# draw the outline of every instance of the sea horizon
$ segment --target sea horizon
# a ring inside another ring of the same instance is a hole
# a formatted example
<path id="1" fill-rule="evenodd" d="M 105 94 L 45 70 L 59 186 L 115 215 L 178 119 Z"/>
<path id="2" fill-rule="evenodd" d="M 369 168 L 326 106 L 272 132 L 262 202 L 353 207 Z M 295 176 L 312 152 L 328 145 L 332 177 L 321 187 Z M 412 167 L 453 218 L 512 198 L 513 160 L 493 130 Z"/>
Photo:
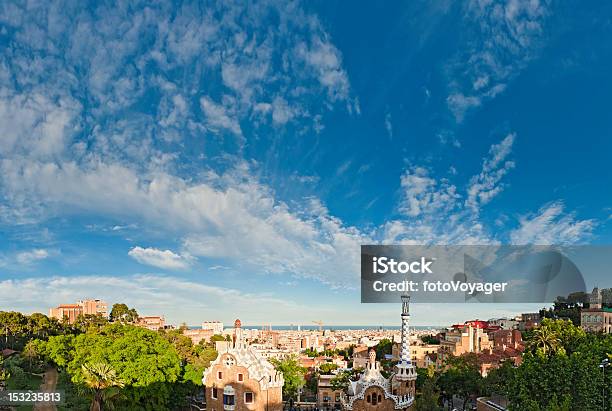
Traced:
<path id="1" fill-rule="evenodd" d="M 402 326 L 398 325 L 389 326 L 385 325 L 329 325 L 321 327 L 324 330 L 400 330 Z M 256 329 L 261 330 L 270 328 L 271 326 L 272 330 L 283 331 L 298 330 L 298 325 L 242 325 L 242 329 Z M 435 330 L 444 329 L 446 326 L 426 325 L 412 325 L 408 328 L 419 330 Z M 319 326 L 315 325 L 304 325 L 299 327 L 301 331 L 314 331 L 319 330 Z M 189 329 L 201 329 L 201 326 L 191 326 L 190 324 Z M 224 327 L 224 330 L 229 330 L 234 327 Z"/>

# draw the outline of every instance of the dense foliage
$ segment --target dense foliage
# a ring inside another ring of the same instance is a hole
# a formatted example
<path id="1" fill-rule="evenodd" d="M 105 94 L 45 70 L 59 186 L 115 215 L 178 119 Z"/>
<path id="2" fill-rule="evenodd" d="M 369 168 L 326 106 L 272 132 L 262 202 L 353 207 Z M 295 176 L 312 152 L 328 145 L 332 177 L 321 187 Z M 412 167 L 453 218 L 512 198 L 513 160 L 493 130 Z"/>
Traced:
<path id="1" fill-rule="evenodd" d="M 59 372 L 58 387 L 66 392 L 66 406 L 75 409 L 87 409 L 91 406 L 95 409 L 114 407 L 119 410 L 136 409 L 174 409 L 185 405 L 189 397 L 201 389 L 203 371 L 217 355 L 212 342 L 203 341 L 196 345 L 179 330 L 153 332 L 130 324 L 136 312 L 123 304 L 115 304 L 114 309 L 116 322 L 111 322 L 100 316 L 80 316 L 73 325 L 38 314 L 28 316 L 15 312 L 0 312 L 0 347 L 18 350 L 17 354 L 0 362 L 0 385 L 6 385 L 12 389 L 36 389 L 40 386 L 42 373 L 48 368 L 57 368 Z"/>
<path id="2" fill-rule="evenodd" d="M 283 374 L 284 381 L 283 392 L 283 397 L 286 399 L 295 399 L 299 391 L 306 384 L 305 376 L 307 369 L 301 366 L 297 356 L 293 355 L 282 360 L 271 358 L 271 362 L 277 370 Z"/>
<path id="3" fill-rule="evenodd" d="M 485 379 L 480 374 L 477 354 L 466 354 L 459 357 L 450 357 L 442 369 L 436 372 L 423 369 L 418 369 L 416 411 L 435 411 L 453 398 L 463 399 L 464 408 L 478 396 L 494 396 L 505 401 L 511 411 L 562 411 L 612 409 L 612 369 L 606 370 L 600 366 L 605 358 L 612 362 L 612 335 L 590 334 L 573 324 L 571 320 L 545 318 L 539 328 L 526 333 L 526 351 L 523 355 L 521 364 L 517 367 L 510 361 L 503 362 L 498 368 L 489 371 Z M 580 299 L 580 294 L 569 298 Z"/>

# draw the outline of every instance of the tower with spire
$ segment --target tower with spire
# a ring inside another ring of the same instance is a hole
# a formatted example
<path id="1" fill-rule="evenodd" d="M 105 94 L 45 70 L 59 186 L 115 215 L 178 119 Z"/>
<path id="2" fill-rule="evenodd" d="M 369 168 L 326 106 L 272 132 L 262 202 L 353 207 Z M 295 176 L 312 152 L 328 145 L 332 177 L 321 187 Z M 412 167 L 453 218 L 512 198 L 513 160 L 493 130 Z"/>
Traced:
<path id="1" fill-rule="evenodd" d="M 402 299 L 401 353 L 399 361 L 392 376 L 388 379 L 382 375 L 380 365 L 376 360 L 376 353 L 375 349 L 370 349 L 368 362 L 358 381 L 351 381 L 346 394 L 341 397 L 343 409 L 347 411 L 365 410 L 394 411 L 398 410 L 407 411 L 412 410 L 415 396 L 416 368 L 411 362 L 409 336 L 409 296 L 405 295 Z"/>
<path id="2" fill-rule="evenodd" d="M 401 299 L 402 303 L 401 324 L 401 348 L 399 361 L 396 366 L 393 381 L 397 394 L 401 396 L 409 396 L 414 398 L 415 390 L 415 384 L 417 376 L 416 369 L 411 360 L 409 336 L 409 324 L 410 318 L 409 307 L 410 295 L 402 295 Z"/>

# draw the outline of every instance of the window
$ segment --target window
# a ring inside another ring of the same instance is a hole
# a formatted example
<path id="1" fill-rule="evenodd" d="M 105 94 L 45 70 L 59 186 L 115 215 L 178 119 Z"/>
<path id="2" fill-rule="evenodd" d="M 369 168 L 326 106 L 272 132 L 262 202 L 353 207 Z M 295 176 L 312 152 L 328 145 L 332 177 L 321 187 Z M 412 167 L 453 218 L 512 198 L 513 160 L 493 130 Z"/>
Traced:
<path id="1" fill-rule="evenodd" d="M 377 397 L 375 393 L 373 396 L 372 394 L 372 405 L 376 405 L 377 403 Z"/>
<path id="2" fill-rule="evenodd" d="M 223 375 L 221 371 L 219 371 L 218 374 L 218 379 L 220 379 L 220 381 L 223 377 Z"/>
<path id="3" fill-rule="evenodd" d="M 244 374 L 240 373 L 238 375 L 238 381 L 241 382 L 243 381 L 243 375 Z"/>
<path id="4" fill-rule="evenodd" d="M 247 404 L 253 403 L 253 401 L 254 397 L 252 392 L 246 392 L 244 395 L 244 402 Z"/>
<path id="5" fill-rule="evenodd" d="M 367 403 L 370 403 L 371 402 L 371 398 L 370 395 L 367 395 L 366 399 Z"/>
<path id="6" fill-rule="evenodd" d="M 382 401 L 382 397 L 379 393 L 378 398 L 378 402 L 381 403 Z"/>
<path id="7" fill-rule="evenodd" d="M 235 405 L 235 399 L 234 395 L 228 395 L 224 394 L 223 399 L 223 403 L 224 405 L 231 406 Z"/>
<path id="8" fill-rule="evenodd" d="M 232 386 L 229 386 L 229 385 L 224 387 L 223 392 L 223 399 L 224 409 L 227 407 L 231 407 L 235 406 L 235 391 Z"/>
<path id="9" fill-rule="evenodd" d="M 211 398 L 216 399 L 218 398 L 217 393 L 217 389 L 214 385 L 211 389 Z"/>

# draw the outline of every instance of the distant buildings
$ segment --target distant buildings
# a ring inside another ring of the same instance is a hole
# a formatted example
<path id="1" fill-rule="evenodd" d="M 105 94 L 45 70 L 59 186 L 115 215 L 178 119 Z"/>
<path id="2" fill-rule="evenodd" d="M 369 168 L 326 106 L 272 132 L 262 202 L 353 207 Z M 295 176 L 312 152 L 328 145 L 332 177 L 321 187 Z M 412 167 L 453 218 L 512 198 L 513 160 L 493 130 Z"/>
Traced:
<path id="1" fill-rule="evenodd" d="M 209 330 L 213 332 L 213 334 L 223 334 L 224 328 L 223 323 L 220 321 L 204 321 L 201 328 L 203 330 Z"/>
<path id="2" fill-rule="evenodd" d="M 612 333 L 612 308 L 604 307 L 602 303 L 602 295 L 600 290 L 596 287 L 589 296 L 589 308 L 585 308 L 581 309 L 580 318 L 581 326 L 585 331 L 598 333 L 601 332 L 608 334 Z"/>
<path id="3" fill-rule="evenodd" d="M 518 329 L 520 321 L 516 319 L 502 318 L 497 318 L 495 319 L 490 319 L 488 322 L 490 326 L 497 326 L 501 328 L 507 330 Z"/>
<path id="4" fill-rule="evenodd" d="M 139 317 L 135 325 L 144 328 L 154 331 L 158 331 L 158 330 L 166 328 L 165 319 L 163 316 L 142 316 L 144 317 Z"/>
<path id="5" fill-rule="evenodd" d="M 61 321 L 67 320 L 66 321 L 71 324 L 75 323 L 77 319 L 80 315 L 100 315 L 107 319 L 109 314 L 108 309 L 108 304 L 102 300 L 96 299 L 90 299 L 88 300 L 83 300 L 79 301 L 75 304 L 62 304 L 54 308 L 50 308 L 49 313 L 49 318 L 55 318 Z"/>
<path id="6" fill-rule="evenodd" d="M 486 376 L 491 369 L 499 367 L 505 361 L 510 361 L 516 365 L 520 364 L 524 347 L 521 332 L 517 329 L 505 329 L 501 326 L 515 326 L 510 322 L 501 322 L 497 320 L 492 324 L 486 321 L 475 320 L 459 325 L 455 325 L 443 334 L 440 343 L 436 364 L 437 368 L 443 368 L 449 356 L 459 356 L 470 353 L 477 355 L 481 375 Z M 530 317 L 529 322 L 533 321 Z"/>
<path id="7" fill-rule="evenodd" d="M 215 334 L 212 330 L 206 329 L 184 329 L 183 334 L 191 339 L 193 344 L 197 345 L 203 340 L 208 341 Z"/>
<path id="8" fill-rule="evenodd" d="M 479 353 L 492 348 L 492 344 L 485 329 L 489 327 L 488 322 L 484 321 L 474 320 L 459 325 L 455 325 L 444 334 L 443 338 L 440 342 L 440 346 L 437 359 L 439 367 L 443 365 L 449 356 L 459 356 L 468 353 Z"/>
<path id="9" fill-rule="evenodd" d="M 525 313 L 521 314 L 520 320 L 518 325 L 518 329 L 522 331 L 530 330 L 539 326 L 541 321 L 541 316 L 539 312 L 537 313 Z"/>
<path id="10" fill-rule="evenodd" d="M 435 365 L 435 361 L 440 345 L 438 344 L 426 344 L 418 340 L 416 342 L 410 345 L 410 354 L 412 362 L 416 365 L 417 368 L 426 368 L 430 365 Z M 401 348 L 401 342 L 394 342 L 392 348 L 392 359 L 397 360 L 399 359 Z"/>
<path id="11" fill-rule="evenodd" d="M 207 411 L 235 410 L 278 411 L 283 410 L 282 397 L 282 389 L 284 382 L 282 374 L 276 371 L 273 365 L 267 360 L 258 355 L 247 343 L 242 331 L 240 321 L 236 320 L 233 342 L 223 341 L 217 342 L 218 356 L 203 373 L 203 382 L 205 389 Z"/>

